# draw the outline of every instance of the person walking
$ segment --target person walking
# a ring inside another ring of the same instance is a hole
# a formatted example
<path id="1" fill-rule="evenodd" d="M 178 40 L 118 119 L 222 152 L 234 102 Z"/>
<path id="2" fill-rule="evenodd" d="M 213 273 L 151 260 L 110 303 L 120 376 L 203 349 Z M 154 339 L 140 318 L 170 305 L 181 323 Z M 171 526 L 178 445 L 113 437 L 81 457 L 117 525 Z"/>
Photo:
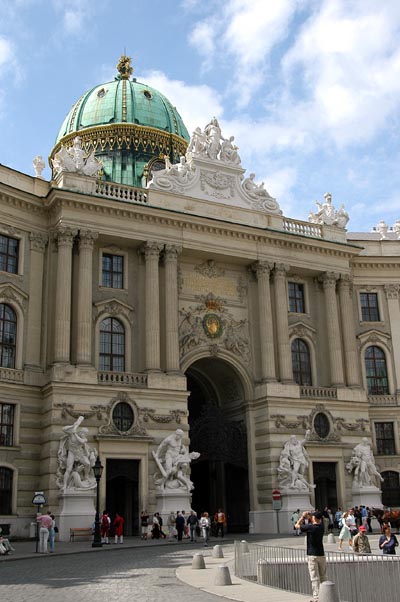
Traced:
<path id="1" fill-rule="evenodd" d="M 177 515 L 175 521 L 175 525 L 177 532 L 177 537 L 178 541 L 182 541 L 184 531 L 185 523 L 185 519 L 181 512 L 179 511 L 178 510 Z"/>
<path id="2" fill-rule="evenodd" d="M 160 529 L 158 517 L 156 512 L 153 516 L 152 524 L 151 535 L 152 539 L 159 539 L 160 537 Z"/>
<path id="3" fill-rule="evenodd" d="M 349 548 L 351 549 L 352 547 L 352 539 L 350 529 L 346 521 L 348 517 L 348 513 L 344 512 L 340 521 L 339 526 L 341 525 L 341 529 L 339 535 L 339 550 L 343 552 L 343 540 L 348 541 Z"/>
<path id="4" fill-rule="evenodd" d="M 319 510 L 312 513 L 308 512 L 303 512 L 296 524 L 296 529 L 300 528 L 301 532 L 305 533 L 307 537 L 307 545 L 308 567 L 312 588 L 313 602 L 317 602 L 319 594 L 320 584 L 326 581 L 326 561 L 323 544 L 324 528 L 322 521 L 322 514 Z M 309 519 L 308 525 L 304 523 L 306 519 Z"/>
<path id="5" fill-rule="evenodd" d="M 210 521 L 208 512 L 203 512 L 203 513 L 200 519 L 200 527 L 204 542 L 204 547 L 208 547 L 209 536 L 210 528 Z"/>
<path id="6" fill-rule="evenodd" d="M 55 549 L 55 539 L 56 527 L 55 518 L 53 514 L 50 514 L 52 520 L 52 524 L 49 530 L 49 549 L 50 553 L 54 553 Z"/>
<path id="7" fill-rule="evenodd" d="M 387 523 L 384 527 L 384 533 L 380 536 L 379 541 L 379 547 L 384 555 L 395 555 L 396 553 L 395 549 L 399 544 L 397 539 L 395 535 L 391 533 L 391 528 Z"/>
<path id="8" fill-rule="evenodd" d="M 366 533 L 366 528 L 363 524 L 359 528 L 359 533 L 354 537 L 353 542 L 353 549 L 355 553 L 363 554 L 367 553 L 371 553 L 370 543 L 368 537 Z"/>
<path id="9" fill-rule="evenodd" d="M 48 553 L 47 544 L 48 546 L 49 533 L 51 526 L 52 528 L 53 521 L 49 513 L 43 515 L 39 514 L 37 516 L 37 521 L 39 524 L 39 552 L 44 554 Z"/>
<path id="10" fill-rule="evenodd" d="M 120 514 L 116 513 L 113 523 L 115 540 L 114 541 L 115 544 L 119 543 L 122 544 L 123 542 L 123 533 L 124 519 Z"/>
<path id="11" fill-rule="evenodd" d="M 220 508 L 217 513 L 216 530 L 216 536 L 217 538 L 220 531 L 222 539 L 224 536 L 224 528 L 226 524 L 226 516 L 222 509 Z"/>
<path id="12" fill-rule="evenodd" d="M 160 516 L 159 512 L 154 513 L 157 517 L 159 525 L 159 530 L 160 536 L 162 539 L 166 539 L 166 535 L 163 530 L 163 520 L 162 516 Z"/>
<path id="13" fill-rule="evenodd" d="M 199 523 L 199 521 L 196 513 L 192 510 L 191 509 L 189 517 L 187 519 L 187 525 L 189 526 L 190 534 L 190 540 L 191 542 L 195 542 L 197 541 L 196 532 L 197 527 Z"/>
<path id="14" fill-rule="evenodd" d="M 141 539 L 146 540 L 147 540 L 148 536 L 148 525 L 149 515 L 146 510 L 142 510 L 140 519 L 141 521 Z"/>

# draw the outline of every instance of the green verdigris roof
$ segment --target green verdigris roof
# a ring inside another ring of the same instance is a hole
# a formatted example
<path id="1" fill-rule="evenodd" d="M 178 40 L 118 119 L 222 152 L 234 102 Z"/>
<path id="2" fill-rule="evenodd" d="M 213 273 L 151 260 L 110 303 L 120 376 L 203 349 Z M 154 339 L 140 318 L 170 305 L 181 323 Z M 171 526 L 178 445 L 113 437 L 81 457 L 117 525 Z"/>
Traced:
<path id="1" fill-rule="evenodd" d="M 56 143 L 69 134 L 91 127 L 121 123 L 130 123 L 154 128 L 177 135 L 189 141 L 189 134 L 178 112 L 164 95 L 148 85 L 132 80 L 117 77 L 114 81 L 98 85 L 87 92 L 74 104 L 64 120 L 56 139 Z"/>

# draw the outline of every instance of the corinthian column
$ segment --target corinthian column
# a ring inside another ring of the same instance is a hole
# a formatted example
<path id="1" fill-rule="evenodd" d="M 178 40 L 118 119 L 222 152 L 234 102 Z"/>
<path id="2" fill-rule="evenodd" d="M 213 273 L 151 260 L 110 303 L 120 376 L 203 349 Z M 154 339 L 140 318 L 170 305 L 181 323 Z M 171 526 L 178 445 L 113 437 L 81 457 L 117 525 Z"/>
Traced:
<path id="1" fill-rule="evenodd" d="M 270 283 L 270 273 L 274 265 L 265 261 L 259 261 L 254 263 L 251 267 L 257 278 L 258 284 L 258 313 L 260 342 L 261 362 L 261 376 L 263 381 L 272 381 L 276 380 L 274 345 L 274 339 L 271 302 Z"/>
<path id="2" fill-rule="evenodd" d="M 182 247 L 174 245 L 165 245 L 164 257 L 165 271 L 165 312 L 166 346 L 166 372 L 179 372 L 180 367 L 179 358 L 178 316 L 178 256 L 182 251 Z"/>
<path id="3" fill-rule="evenodd" d="M 54 363 L 70 363 L 70 357 L 71 310 L 71 293 L 72 271 L 72 248 L 74 238 L 78 232 L 68 227 L 59 227 L 55 233 L 58 249 L 57 273 L 56 286 L 55 315 Z"/>
<path id="4" fill-rule="evenodd" d="M 386 284 L 384 288 L 387 300 L 392 340 L 393 354 L 396 378 L 396 390 L 400 392 L 400 313 L 399 298 L 400 286 L 397 284 Z"/>
<path id="5" fill-rule="evenodd" d="M 288 267 L 282 264 L 277 264 L 274 271 L 276 325 L 280 382 L 293 382 L 293 374 L 291 352 L 289 341 L 288 312 L 286 277 Z"/>
<path id="6" fill-rule="evenodd" d="M 142 248 L 145 258 L 145 266 L 146 270 L 145 279 L 145 347 L 145 361 L 146 371 L 160 371 L 160 322 L 159 299 L 159 254 L 164 245 L 149 241 L 144 244 Z"/>
<path id="7" fill-rule="evenodd" d="M 343 386 L 344 382 L 343 363 L 342 358 L 341 341 L 336 294 L 336 285 L 337 275 L 332 272 L 327 272 L 319 278 L 323 285 L 326 313 L 326 329 L 329 352 L 331 383 L 332 386 Z"/>
<path id="8" fill-rule="evenodd" d="M 347 385 L 353 387 L 360 386 L 360 381 L 359 360 L 356 341 L 352 295 L 352 284 L 350 275 L 342 274 L 339 281 L 339 295 L 341 319 L 343 336 L 343 342 L 345 359 L 345 363 L 347 379 Z"/>
<path id="9" fill-rule="evenodd" d="M 29 237 L 30 243 L 30 273 L 31 275 L 29 288 L 28 324 L 25 362 L 28 367 L 39 368 L 41 364 L 41 344 L 42 322 L 42 302 L 44 259 L 44 254 L 46 246 L 48 240 L 48 236 L 40 233 L 31 233 Z"/>
<path id="10" fill-rule="evenodd" d="M 92 338 L 92 269 L 93 245 L 99 234 L 86 230 L 81 230 L 79 241 L 79 260 L 78 283 L 77 325 L 77 364 L 91 364 Z"/>

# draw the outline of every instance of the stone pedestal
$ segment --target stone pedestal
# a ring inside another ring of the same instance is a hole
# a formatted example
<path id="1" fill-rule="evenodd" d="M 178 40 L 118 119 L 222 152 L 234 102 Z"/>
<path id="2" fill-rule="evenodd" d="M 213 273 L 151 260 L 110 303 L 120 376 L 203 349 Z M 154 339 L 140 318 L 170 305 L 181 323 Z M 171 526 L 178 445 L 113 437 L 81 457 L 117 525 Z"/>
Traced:
<path id="1" fill-rule="evenodd" d="M 91 489 L 87 490 L 69 490 L 59 495 L 61 511 L 57 523 L 59 530 L 59 541 L 69 541 L 70 537 L 70 528 L 88 528 L 93 525 L 95 518 L 95 509 L 96 489 Z"/>
<path id="2" fill-rule="evenodd" d="M 374 486 L 368 486 L 360 487 L 353 485 L 352 488 L 352 506 L 358 506 L 362 505 L 370 507 L 382 508 L 382 501 L 381 497 L 382 493 L 378 487 Z"/>
<path id="3" fill-rule="evenodd" d="M 165 492 L 156 494 L 157 506 L 157 510 L 163 517 L 169 515 L 171 511 L 175 512 L 184 510 L 187 516 L 190 512 L 191 508 L 191 496 L 189 492 L 181 490 L 166 490 Z"/>
<path id="4" fill-rule="evenodd" d="M 302 512 L 306 510 L 314 510 L 310 500 L 310 492 L 306 490 L 304 491 L 292 489 L 281 490 L 282 500 L 282 507 L 279 513 L 279 533 L 293 533 L 293 526 L 291 521 L 291 517 L 294 511 L 298 509 Z"/>

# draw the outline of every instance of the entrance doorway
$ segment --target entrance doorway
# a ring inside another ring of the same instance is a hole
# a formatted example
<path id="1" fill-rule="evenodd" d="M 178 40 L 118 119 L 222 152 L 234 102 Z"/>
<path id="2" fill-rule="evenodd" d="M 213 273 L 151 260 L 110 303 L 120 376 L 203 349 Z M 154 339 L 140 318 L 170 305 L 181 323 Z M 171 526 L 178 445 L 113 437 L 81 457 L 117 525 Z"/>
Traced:
<path id="1" fill-rule="evenodd" d="M 315 504 L 317 509 L 322 510 L 327 507 L 335 511 L 338 507 L 336 481 L 336 462 L 313 462 L 314 482 L 316 486 L 315 491 Z"/>
<path id="2" fill-rule="evenodd" d="M 247 532 L 249 516 L 249 495 L 247 445 L 247 435 L 243 408 L 244 396 L 242 385 L 237 373 L 224 361 L 214 357 L 200 359 L 190 367 L 186 374 L 190 393 L 188 403 L 190 433 L 190 451 L 200 452 L 200 457 L 191 463 L 191 479 L 195 485 L 192 494 L 192 508 L 199 514 L 205 510 L 212 516 L 221 507 L 224 511 L 228 520 L 227 529 L 231 532 Z"/>
<path id="3" fill-rule="evenodd" d="M 107 459 L 106 464 L 106 473 L 107 477 L 106 490 L 106 508 L 109 513 L 112 520 L 117 512 L 125 519 L 124 530 L 125 535 L 139 535 L 139 502 L 138 493 L 139 471 L 139 460 L 111 459 Z"/>

